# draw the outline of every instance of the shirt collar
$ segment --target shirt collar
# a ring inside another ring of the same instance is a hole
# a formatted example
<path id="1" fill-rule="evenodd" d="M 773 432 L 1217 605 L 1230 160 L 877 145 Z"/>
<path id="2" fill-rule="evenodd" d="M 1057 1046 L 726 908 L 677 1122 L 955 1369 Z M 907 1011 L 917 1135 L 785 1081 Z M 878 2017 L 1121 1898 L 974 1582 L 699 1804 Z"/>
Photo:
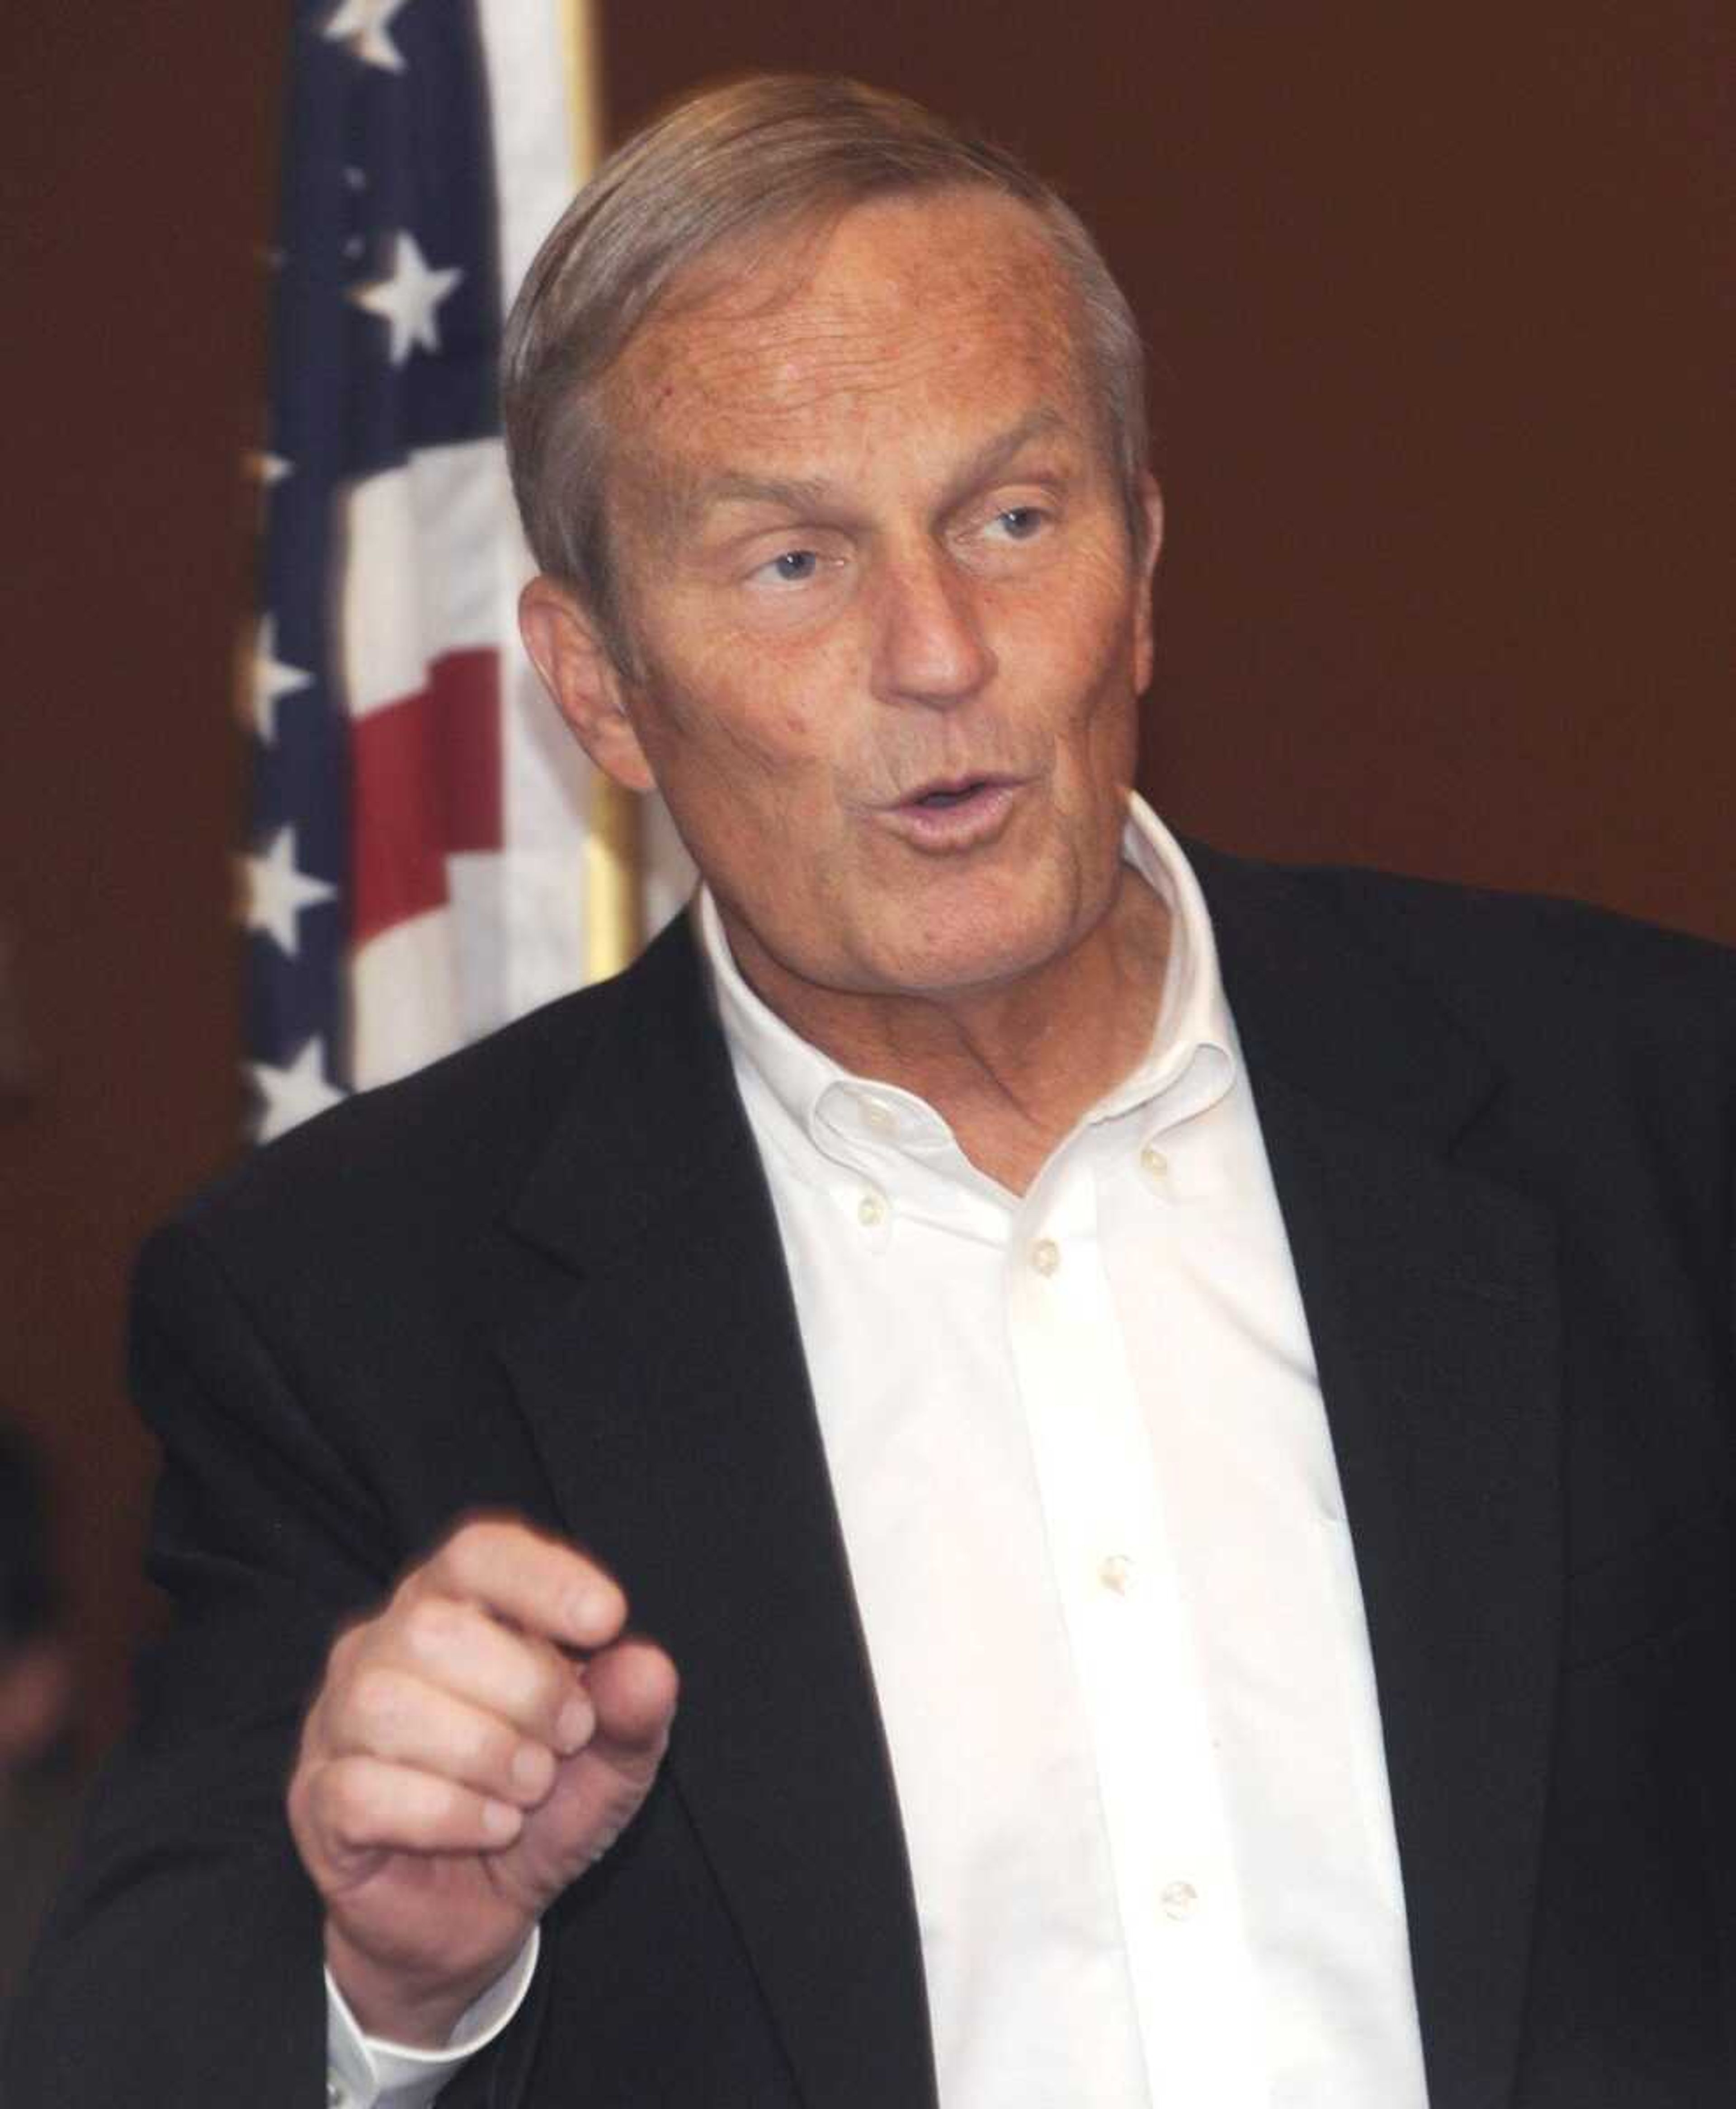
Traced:
<path id="1" fill-rule="evenodd" d="M 756 1117 L 772 1116 L 834 1158 L 841 1144 L 886 1149 L 889 1145 L 915 1157 L 938 1157 L 954 1147 L 951 1131 L 940 1115 L 922 1098 L 888 1082 L 856 1076 L 796 1033 L 754 992 L 735 963 L 714 896 L 702 881 L 697 895 L 697 925 L 717 995 L 719 1017 L 738 1077 Z M 1222 987 L 1210 916 L 1199 885 L 1177 840 L 1137 793 L 1132 793 L 1121 854 L 1170 911 L 1170 948 L 1153 1040 L 1143 1061 L 1091 1110 L 1090 1122 L 1111 1119 L 1161 1096 L 1165 1127 L 1212 1105 L 1231 1089 L 1236 1073 L 1235 1042 Z"/>

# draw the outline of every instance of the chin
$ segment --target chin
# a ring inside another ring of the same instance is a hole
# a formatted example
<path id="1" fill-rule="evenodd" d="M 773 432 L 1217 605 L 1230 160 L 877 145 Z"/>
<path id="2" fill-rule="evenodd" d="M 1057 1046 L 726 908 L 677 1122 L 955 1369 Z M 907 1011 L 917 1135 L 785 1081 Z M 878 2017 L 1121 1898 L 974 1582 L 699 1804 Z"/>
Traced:
<path id="1" fill-rule="evenodd" d="M 979 930 L 937 937 L 917 947 L 894 942 L 881 951 L 877 982 L 889 992 L 936 996 L 1003 987 L 1035 974 L 1071 947 L 1071 930 L 1063 928 L 986 933 Z"/>

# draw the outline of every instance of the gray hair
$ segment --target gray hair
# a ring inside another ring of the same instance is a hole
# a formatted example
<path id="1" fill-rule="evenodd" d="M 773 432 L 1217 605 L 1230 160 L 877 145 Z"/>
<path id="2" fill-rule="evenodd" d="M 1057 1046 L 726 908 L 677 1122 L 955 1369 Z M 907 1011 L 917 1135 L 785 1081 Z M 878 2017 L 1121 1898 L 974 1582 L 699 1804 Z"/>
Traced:
<path id="1" fill-rule="evenodd" d="M 1085 361 L 1136 552 L 1148 533 L 1142 494 L 1148 445 L 1143 345 L 1132 312 L 1087 229 L 1060 196 L 1000 147 L 957 133 L 909 99 L 844 79 L 773 75 L 747 78 L 697 93 L 611 153 L 568 207 L 534 259 L 507 323 L 502 356 L 504 426 L 513 486 L 529 543 L 541 569 L 569 585 L 594 618 L 619 664 L 632 659 L 603 517 L 608 437 L 600 407 L 600 381 L 681 274 L 727 243 L 799 223 L 819 224 L 873 197 L 972 187 L 998 193 L 1030 209 L 1081 309 Z"/>

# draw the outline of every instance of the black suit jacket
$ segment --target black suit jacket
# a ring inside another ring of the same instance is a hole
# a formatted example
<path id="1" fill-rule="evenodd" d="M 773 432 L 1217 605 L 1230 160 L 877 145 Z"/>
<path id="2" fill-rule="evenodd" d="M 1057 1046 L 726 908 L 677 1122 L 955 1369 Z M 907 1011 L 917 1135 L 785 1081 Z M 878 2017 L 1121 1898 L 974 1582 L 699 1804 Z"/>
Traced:
<path id="1" fill-rule="evenodd" d="M 295 1133 L 151 1243 L 141 1262 L 134 1344 L 136 1388 L 166 1453 L 150 1554 L 177 1623 L 146 1678 L 140 1727 L 110 1780 L 9 2053 L 10 2109 L 245 2099 L 265 2109 L 322 2098 L 318 1909 L 291 1850 L 280 1805 L 297 1721 L 331 1635 L 464 1511 L 498 1505 L 567 1533 L 609 1562 L 683 1670 L 683 1698 L 665 1774 L 628 1836 L 552 1910 L 528 2008 L 447 2098 L 493 2105 L 753 2104 L 753 2109 L 922 2109 L 935 2099 L 918 1944 L 900 1823 L 769 1199 L 687 929 L 678 926 L 629 973 Z M 1318 1353 L 1372 1633 L 1433 2109 L 1709 2109 L 1736 2100 L 1736 1727 L 1731 1648 L 1732 1164 L 1736 1159 L 1736 973 L 1714 949 L 1578 910 L 1350 874 L 1267 871 L 1197 851 Z"/>

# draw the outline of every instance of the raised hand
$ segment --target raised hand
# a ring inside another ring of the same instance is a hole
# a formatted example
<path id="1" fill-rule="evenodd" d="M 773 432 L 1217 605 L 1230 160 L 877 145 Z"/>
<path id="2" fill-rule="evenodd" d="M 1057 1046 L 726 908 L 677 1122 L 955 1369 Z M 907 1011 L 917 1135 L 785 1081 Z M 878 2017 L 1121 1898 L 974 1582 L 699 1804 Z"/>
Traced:
<path id="1" fill-rule="evenodd" d="M 612 1845 L 648 1793 L 666 1745 L 678 1682 L 670 1660 L 652 1643 L 625 1635 L 626 1601 L 613 1578 L 575 1550 L 514 1520 L 468 1522 L 405 1577 L 379 1612 L 340 1634 L 307 1719 L 287 1795 L 296 1849 L 326 1904 L 326 1958 L 354 2013 L 370 2033 L 412 2045 L 443 2043 L 466 2007 L 504 1971 L 551 1902 Z"/>

